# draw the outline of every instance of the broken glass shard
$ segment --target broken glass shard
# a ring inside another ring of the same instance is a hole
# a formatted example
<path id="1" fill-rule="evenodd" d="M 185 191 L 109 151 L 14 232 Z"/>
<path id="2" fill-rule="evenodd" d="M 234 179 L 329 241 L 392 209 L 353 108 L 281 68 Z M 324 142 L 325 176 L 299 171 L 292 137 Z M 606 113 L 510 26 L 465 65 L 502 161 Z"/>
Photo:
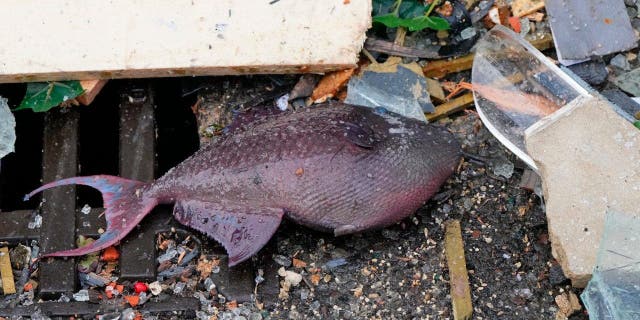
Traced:
<path id="1" fill-rule="evenodd" d="M 435 110 L 427 90 L 427 81 L 417 64 L 384 63 L 371 65 L 360 74 L 351 78 L 348 84 L 348 92 L 345 102 L 351 104 L 373 107 L 382 107 L 390 111 L 426 122 L 424 112 L 434 112 Z M 414 70 L 417 66 L 419 73 Z"/>
<path id="2" fill-rule="evenodd" d="M 609 210 L 605 216 L 605 225 L 592 278 L 581 296 L 589 315 L 590 319 L 602 319 L 623 320 L 640 319 L 640 253 L 637 248 L 640 247 L 640 217 Z"/>
<path id="3" fill-rule="evenodd" d="M 525 151 L 524 138 L 525 129 L 582 95 L 589 97 L 588 92 L 516 33 L 498 24 L 477 43 L 475 57 L 472 70 L 472 80 L 476 107 L 481 119 L 490 132 L 502 143 L 533 169 L 538 170 L 532 159 Z"/>
<path id="4" fill-rule="evenodd" d="M 15 131 L 15 127 L 16 123 L 13 115 L 7 104 L 7 99 L 0 97 L 0 159 L 9 153 L 14 152 L 14 147 L 16 138 Z"/>

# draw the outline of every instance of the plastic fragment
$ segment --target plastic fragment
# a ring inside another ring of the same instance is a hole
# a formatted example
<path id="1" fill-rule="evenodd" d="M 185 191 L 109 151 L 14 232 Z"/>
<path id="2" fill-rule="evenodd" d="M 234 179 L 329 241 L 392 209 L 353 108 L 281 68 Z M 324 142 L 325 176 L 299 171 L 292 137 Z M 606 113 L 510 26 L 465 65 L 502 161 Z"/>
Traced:
<path id="1" fill-rule="evenodd" d="M 106 248 L 103 252 L 101 256 L 101 261 L 112 262 L 116 262 L 119 258 L 119 253 L 115 247 L 111 246 L 111 247 Z"/>
<path id="2" fill-rule="evenodd" d="M 124 296 L 124 298 L 130 306 L 134 307 L 138 305 L 140 300 L 139 296 L 135 295 L 126 295 L 128 296 Z"/>
<path id="3" fill-rule="evenodd" d="M 91 211 L 91 207 L 87 204 L 86 204 L 82 207 L 81 212 L 86 215 L 90 213 Z"/>
<path id="4" fill-rule="evenodd" d="M 177 282 L 179 283 L 176 283 L 173 290 L 174 294 L 179 294 L 183 291 L 186 286 L 186 283 L 182 282 Z"/>
<path id="5" fill-rule="evenodd" d="M 88 272 L 90 273 L 79 273 L 79 276 L 82 286 L 95 287 L 102 287 L 106 285 L 111 281 L 107 278 L 99 275 L 93 272 Z"/>
<path id="6" fill-rule="evenodd" d="M 73 299 L 80 302 L 89 301 L 89 293 L 87 289 L 83 289 L 81 290 L 80 290 L 76 293 L 73 294 Z"/>
<path id="7" fill-rule="evenodd" d="M 148 286 L 143 282 L 142 282 L 139 281 L 134 283 L 134 291 L 138 294 L 145 292 L 148 290 Z"/>
<path id="8" fill-rule="evenodd" d="M 328 269 L 334 269 L 336 268 L 344 265 L 347 264 L 347 260 L 344 258 L 337 258 L 339 259 L 334 259 L 327 262 L 324 266 L 325 267 Z"/>
<path id="9" fill-rule="evenodd" d="M 7 99 L 0 97 L 0 158 L 2 158 L 6 155 L 14 151 L 14 147 L 16 139 L 15 130 L 16 123 L 13 115 L 7 104 Z"/>
<path id="10" fill-rule="evenodd" d="M 36 215 L 35 215 L 33 220 L 28 223 L 28 227 L 29 229 L 33 229 L 40 228 L 42 223 L 42 216 L 38 214 Z"/>
<path id="11" fill-rule="evenodd" d="M 289 94 L 285 94 L 276 100 L 276 106 L 282 111 L 284 111 L 288 109 Z"/>

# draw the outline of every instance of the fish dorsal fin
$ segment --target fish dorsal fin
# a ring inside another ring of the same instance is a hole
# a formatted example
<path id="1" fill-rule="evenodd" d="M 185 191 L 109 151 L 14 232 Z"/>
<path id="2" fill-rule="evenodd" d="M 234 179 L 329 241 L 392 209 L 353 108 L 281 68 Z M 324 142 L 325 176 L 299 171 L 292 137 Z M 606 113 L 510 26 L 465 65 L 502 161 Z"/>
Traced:
<path id="1" fill-rule="evenodd" d="M 178 201 L 174 208 L 174 215 L 179 222 L 209 235 L 224 246 L 229 257 L 229 265 L 233 266 L 249 258 L 261 249 L 269 240 L 278 228 L 284 213 L 282 209 L 261 208 L 249 210 L 238 208 L 223 207 L 219 204 L 193 200 Z"/>
<path id="2" fill-rule="evenodd" d="M 272 108 L 251 108 L 235 115 L 233 119 L 229 125 L 224 128 L 223 132 L 227 134 L 232 133 L 236 131 L 240 131 L 248 126 L 254 125 L 262 121 L 266 121 L 270 116 L 277 115 L 282 113 L 282 111 Z"/>

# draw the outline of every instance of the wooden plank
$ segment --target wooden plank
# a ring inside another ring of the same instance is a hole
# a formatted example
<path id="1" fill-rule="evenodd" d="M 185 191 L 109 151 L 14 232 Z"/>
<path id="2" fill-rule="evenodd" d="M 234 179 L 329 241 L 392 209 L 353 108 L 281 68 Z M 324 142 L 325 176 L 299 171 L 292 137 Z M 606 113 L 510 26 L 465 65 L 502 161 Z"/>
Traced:
<path id="1" fill-rule="evenodd" d="M 446 116 L 462 110 L 474 103 L 473 95 L 472 93 L 468 93 L 456 98 L 437 106 L 434 113 L 426 113 L 425 115 L 428 121 L 432 122 Z"/>
<path id="2" fill-rule="evenodd" d="M 473 64 L 474 54 L 472 53 L 458 58 L 438 60 L 427 63 L 423 68 L 423 71 L 426 77 L 441 78 L 448 74 L 471 69 Z M 551 48 L 553 45 L 553 40 L 551 34 L 544 34 L 534 39 L 525 39 L 537 49 L 542 51 Z"/>
<path id="3" fill-rule="evenodd" d="M 469 54 L 458 58 L 443 60 L 439 60 L 427 63 L 423 69 L 425 76 L 435 78 L 441 78 L 450 73 L 458 72 L 466 70 L 471 69 L 473 62 L 474 54 Z"/>
<path id="4" fill-rule="evenodd" d="M 134 1 L 120 0 L 107 1 L 53 0 L 45 2 L 34 0 L 6 0 L 0 13 L 0 38 L 2 42 L 0 53 L 0 82 L 23 82 L 49 80 L 126 78 L 263 73 L 285 73 L 318 72 L 355 67 L 365 38 L 365 32 L 371 25 L 371 0 L 279 1 L 221 0 Z"/>
<path id="5" fill-rule="evenodd" d="M 4 296 L 5 295 L 17 293 L 16 292 L 14 280 L 13 273 L 10 260 L 9 252 L 7 247 L 2 247 L 0 250 L 0 273 L 2 281 L 2 288 Z"/>
<path id="6" fill-rule="evenodd" d="M 47 112 L 45 119 L 43 162 L 43 182 L 46 183 L 63 178 L 77 176 L 78 144 L 78 128 L 79 114 L 73 110 L 62 113 L 62 109 Z M 42 218 L 42 225 L 40 229 L 40 239 L 42 252 L 46 253 L 75 248 L 75 232 L 76 190 L 75 186 L 63 186 L 43 191 Z M 40 283 L 39 287 L 41 296 L 48 298 L 55 297 L 62 293 L 70 293 L 75 291 L 76 278 L 73 258 L 54 258 L 41 260 L 39 266 Z"/>
<path id="7" fill-rule="evenodd" d="M 468 275 L 464 253 L 464 247 L 461 235 L 461 229 L 459 220 L 450 220 L 445 223 L 445 254 L 449 271 L 451 291 L 450 293 L 452 301 L 453 317 L 456 320 L 471 319 L 473 312 Z"/>

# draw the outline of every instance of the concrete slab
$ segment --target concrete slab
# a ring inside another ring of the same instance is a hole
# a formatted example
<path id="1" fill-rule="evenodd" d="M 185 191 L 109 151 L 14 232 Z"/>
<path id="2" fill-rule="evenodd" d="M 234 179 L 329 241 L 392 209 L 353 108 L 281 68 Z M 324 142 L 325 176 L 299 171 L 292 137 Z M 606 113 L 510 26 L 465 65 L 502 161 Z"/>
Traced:
<path id="1" fill-rule="evenodd" d="M 571 279 L 574 286 L 585 287 L 590 278 L 604 227 L 605 212 L 610 209 L 640 217 L 640 209 L 637 204 L 640 187 L 640 131 L 617 114 L 606 101 L 595 98 L 579 97 L 555 113 L 535 124 L 526 131 L 525 137 L 527 150 L 536 163 L 542 176 L 550 239 L 552 243 L 553 254 L 560 263 L 566 276 Z"/>
<path id="2" fill-rule="evenodd" d="M 365 31 L 371 26 L 371 0 L 284 1 L 221 0 L 217 1 L 188 0 L 168 1 L 141 0 L 137 1 L 120 0 L 104 1 L 56 0 L 44 2 L 33 0 L 2 1 L 0 13 L 0 38 L 2 42 L 0 53 L 0 82 L 24 82 L 50 80 L 131 78 L 206 75 L 293 73 L 323 72 L 355 67 L 365 39 Z"/>

